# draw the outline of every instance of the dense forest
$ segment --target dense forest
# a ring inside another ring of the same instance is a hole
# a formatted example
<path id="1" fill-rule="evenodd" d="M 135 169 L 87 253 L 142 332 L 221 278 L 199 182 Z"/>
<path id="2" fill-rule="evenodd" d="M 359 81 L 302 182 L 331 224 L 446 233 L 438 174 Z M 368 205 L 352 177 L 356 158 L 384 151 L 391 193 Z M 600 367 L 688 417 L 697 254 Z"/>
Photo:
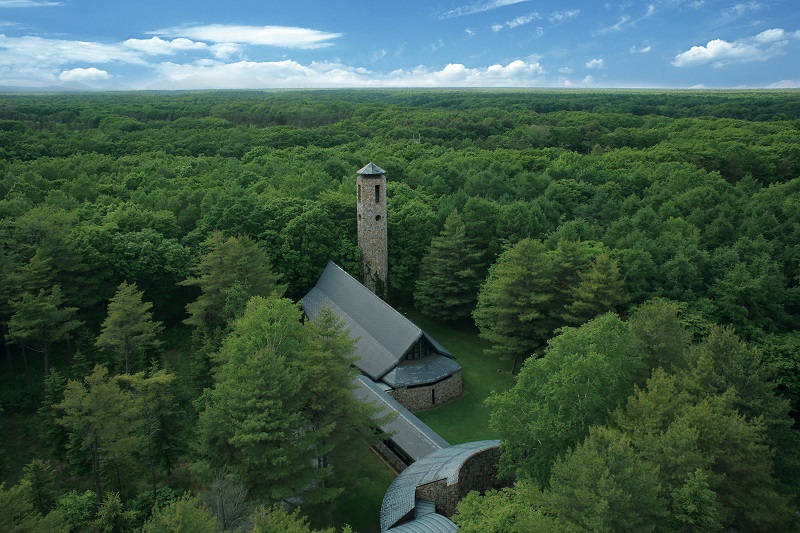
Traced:
<path id="1" fill-rule="evenodd" d="M 800 507 L 800 100 L 799 91 L 336 91 L 204 92 L 0 96 L 0 341 L 5 345 L 1 380 L 0 527 L 3 531 L 303 531 L 344 526 L 332 519 L 339 497 L 366 477 L 362 451 L 374 440 L 372 412 L 350 396 L 352 342 L 334 315 L 304 324 L 297 301 L 313 286 L 329 259 L 358 277 L 355 171 L 371 160 L 388 172 L 389 300 L 479 334 L 518 376 L 514 388 L 491 396 L 492 426 L 502 441 L 501 471 L 515 481 L 503 491 L 469 495 L 454 519 L 464 531 L 788 531 L 800 528 L 795 513 Z"/>

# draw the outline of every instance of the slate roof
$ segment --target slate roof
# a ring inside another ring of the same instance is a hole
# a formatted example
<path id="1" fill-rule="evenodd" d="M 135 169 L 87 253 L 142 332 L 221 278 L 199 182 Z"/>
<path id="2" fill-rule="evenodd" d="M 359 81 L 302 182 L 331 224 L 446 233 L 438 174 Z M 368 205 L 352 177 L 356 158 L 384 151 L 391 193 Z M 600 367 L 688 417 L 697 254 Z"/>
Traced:
<path id="1" fill-rule="evenodd" d="M 352 393 L 360 400 L 369 402 L 381 408 L 380 417 L 389 413 L 396 413 L 395 417 L 380 428 L 387 433 L 392 433 L 391 440 L 402 449 L 415 461 L 419 460 L 431 453 L 451 446 L 445 440 L 400 404 L 377 384 L 364 375 L 357 377 L 354 383 L 356 387 Z"/>
<path id="2" fill-rule="evenodd" d="M 452 485 L 457 482 L 461 467 L 465 461 L 476 454 L 488 449 L 499 446 L 500 440 L 483 440 L 455 445 L 434 452 L 417 461 L 404 470 L 392 483 L 383 498 L 380 514 L 381 531 L 386 531 L 415 508 L 415 492 L 417 487 L 440 480 L 447 479 L 447 485 Z"/>
<path id="3" fill-rule="evenodd" d="M 357 172 L 357 174 L 364 175 L 382 175 L 386 172 L 376 165 L 371 162 L 365 166 Z"/>
<path id="4" fill-rule="evenodd" d="M 432 383 L 436 382 L 451 375 L 460 369 L 460 365 L 448 357 L 438 355 L 434 355 L 423 359 L 404 362 L 395 367 L 383 376 L 382 380 L 388 384 L 395 388 Z"/>
<path id="5" fill-rule="evenodd" d="M 302 300 L 302 307 L 307 316 L 312 320 L 323 306 L 329 306 L 346 324 L 352 337 L 357 338 L 355 354 L 360 359 L 354 364 L 376 382 L 398 365 L 411 346 L 424 336 L 437 352 L 449 358 L 453 357 L 444 347 L 335 264 L 329 262 L 316 285 Z M 418 377 L 429 380 L 417 383 L 429 383 L 442 378 L 429 379 L 441 374 L 441 365 L 432 370 L 432 375 L 426 375 L 421 369 L 416 371 Z M 400 377 L 394 378 L 396 382 L 408 382 L 407 374 L 400 370 Z M 455 370 L 461 367 L 454 363 Z"/>
<path id="6" fill-rule="evenodd" d="M 455 523 L 443 515 L 432 513 L 391 529 L 390 533 L 455 533 L 458 529 Z"/>

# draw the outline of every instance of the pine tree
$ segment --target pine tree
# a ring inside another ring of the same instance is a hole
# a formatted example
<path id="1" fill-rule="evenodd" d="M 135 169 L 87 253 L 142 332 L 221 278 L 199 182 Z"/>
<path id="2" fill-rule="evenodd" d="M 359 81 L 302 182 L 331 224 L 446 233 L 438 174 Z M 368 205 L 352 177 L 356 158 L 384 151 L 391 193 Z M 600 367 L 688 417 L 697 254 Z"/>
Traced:
<path id="1" fill-rule="evenodd" d="M 580 325 L 609 311 L 616 312 L 627 300 L 624 290 L 624 284 L 617 263 L 606 253 L 601 253 L 596 256 L 587 270 L 578 272 L 579 281 L 569 291 L 571 302 L 566 307 L 564 318 L 569 325 Z"/>
<path id="2" fill-rule="evenodd" d="M 224 238 L 221 232 L 215 231 L 206 241 L 209 251 L 201 257 L 194 270 L 196 275 L 182 282 L 186 286 L 196 287 L 202 292 L 195 301 L 188 304 L 186 309 L 190 316 L 184 321 L 188 324 L 213 330 L 226 324 L 241 315 L 244 310 L 244 305 L 251 296 L 282 296 L 286 288 L 280 281 L 280 277 L 272 271 L 270 259 L 257 243 L 246 236 Z"/>
<path id="3" fill-rule="evenodd" d="M 95 343 L 97 347 L 113 352 L 117 358 L 117 366 L 126 374 L 132 373 L 134 364 L 137 358 L 157 350 L 162 343 L 156 338 L 163 328 L 160 322 L 154 321 L 152 315 L 152 303 L 142 301 L 143 292 L 137 290 L 137 285 L 123 281 L 118 287 L 115 296 L 109 301 L 107 315 L 101 326 L 101 332 Z"/>
<path id="4" fill-rule="evenodd" d="M 303 363 L 309 378 L 305 389 L 307 396 L 307 411 L 311 428 L 317 438 L 317 457 L 316 464 L 320 478 L 313 489 L 304 495 L 304 507 L 328 503 L 347 489 L 357 486 L 365 469 L 364 455 L 370 445 L 380 441 L 380 437 L 372 429 L 376 424 L 373 420 L 378 410 L 370 404 L 359 401 L 352 393 L 358 370 L 352 366 L 355 362 L 354 351 L 355 344 L 344 324 L 335 313 L 324 306 L 312 322 L 306 322 L 306 329 L 309 336 L 309 346 L 303 358 Z"/>
<path id="5" fill-rule="evenodd" d="M 49 375 L 50 369 L 49 361 L 50 351 L 52 344 L 66 339 L 70 333 L 83 323 L 74 318 L 77 308 L 73 307 L 63 307 L 63 299 L 60 286 L 56 285 L 49 290 L 41 289 L 38 294 L 28 293 L 24 294 L 20 300 L 12 303 L 13 315 L 9 321 L 7 338 L 10 342 L 21 344 L 43 354 L 45 377 Z"/>
<path id="6" fill-rule="evenodd" d="M 316 458 L 316 433 L 309 431 L 309 420 L 305 411 L 307 377 L 298 355 L 307 349 L 306 337 L 300 319 L 299 307 L 287 299 L 252 297 L 243 316 L 233 323 L 232 329 L 215 358 L 218 368 L 214 387 L 206 391 L 200 400 L 204 406 L 198 422 L 199 448 L 204 461 L 198 466 L 210 473 L 227 466 L 232 474 L 243 482 L 253 496 L 273 502 L 296 495 L 309 487 L 322 472 L 316 473 L 312 463 Z"/>
<path id="7" fill-rule="evenodd" d="M 64 426 L 70 434 L 69 446 L 72 452 L 72 459 L 91 466 L 94 487 L 98 506 L 102 497 L 102 477 L 115 482 L 117 490 L 123 489 L 123 472 L 129 478 L 130 471 L 135 467 L 134 454 L 143 448 L 141 425 L 140 407 L 130 392 L 121 389 L 115 380 L 109 378 L 107 368 L 97 365 L 91 375 L 86 377 L 85 382 L 69 381 L 62 401 L 58 406 L 64 415 L 57 422 Z"/>
<path id="8" fill-rule="evenodd" d="M 432 239 L 428 252 L 421 264 L 420 276 L 416 283 L 416 290 L 414 294 L 416 306 L 424 313 L 434 318 L 447 321 L 454 321 L 469 317 L 476 305 L 478 289 L 482 280 L 479 273 L 482 253 L 476 250 L 465 234 L 465 226 L 458 212 L 454 210 L 447 218 L 442 232 Z"/>
<path id="9" fill-rule="evenodd" d="M 551 333 L 559 324 L 553 317 L 553 309 L 557 304 L 554 284 L 555 266 L 541 241 L 524 239 L 504 252 L 492 267 L 486 281 L 479 292 L 477 306 L 472 314 L 480 331 L 480 337 L 491 342 L 494 346 L 486 352 L 503 357 L 511 357 L 515 362 L 520 358 L 527 357 L 543 347 Z"/>

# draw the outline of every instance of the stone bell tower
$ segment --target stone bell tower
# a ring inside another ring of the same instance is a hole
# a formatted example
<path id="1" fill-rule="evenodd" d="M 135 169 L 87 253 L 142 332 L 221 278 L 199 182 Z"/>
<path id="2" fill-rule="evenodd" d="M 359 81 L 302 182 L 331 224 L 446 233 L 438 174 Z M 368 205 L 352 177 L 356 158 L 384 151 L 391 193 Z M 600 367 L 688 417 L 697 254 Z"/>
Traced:
<path id="1" fill-rule="evenodd" d="M 357 184 L 357 209 L 358 243 L 362 256 L 362 278 L 363 284 L 378 296 L 385 299 L 388 291 L 388 255 L 387 232 L 386 181 L 384 170 L 371 162 L 358 171 Z"/>

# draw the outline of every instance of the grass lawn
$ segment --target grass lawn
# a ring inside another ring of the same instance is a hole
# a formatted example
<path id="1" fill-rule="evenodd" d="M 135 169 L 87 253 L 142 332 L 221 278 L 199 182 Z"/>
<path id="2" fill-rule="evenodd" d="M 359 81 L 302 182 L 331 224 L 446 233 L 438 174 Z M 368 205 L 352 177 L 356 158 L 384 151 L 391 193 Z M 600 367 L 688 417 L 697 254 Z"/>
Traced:
<path id="1" fill-rule="evenodd" d="M 474 328 L 458 328 L 437 322 L 412 309 L 403 309 L 409 318 L 443 345 L 456 357 L 456 361 L 463 367 L 464 395 L 458 399 L 444 406 L 432 410 L 414 413 L 451 444 L 487 439 L 499 438 L 489 427 L 489 411 L 484 405 L 484 400 L 494 391 L 501 392 L 513 386 L 515 379 L 511 374 L 511 363 L 485 354 L 483 350 L 490 345 L 479 339 Z"/>
<path id="2" fill-rule="evenodd" d="M 339 502 L 334 517 L 334 522 L 339 529 L 345 524 L 349 524 L 357 533 L 376 533 L 380 531 L 380 524 L 379 520 L 381 503 L 385 492 L 396 476 L 393 470 L 376 454 L 370 450 L 363 451 L 369 455 L 369 482 L 348 494 Z"/>

